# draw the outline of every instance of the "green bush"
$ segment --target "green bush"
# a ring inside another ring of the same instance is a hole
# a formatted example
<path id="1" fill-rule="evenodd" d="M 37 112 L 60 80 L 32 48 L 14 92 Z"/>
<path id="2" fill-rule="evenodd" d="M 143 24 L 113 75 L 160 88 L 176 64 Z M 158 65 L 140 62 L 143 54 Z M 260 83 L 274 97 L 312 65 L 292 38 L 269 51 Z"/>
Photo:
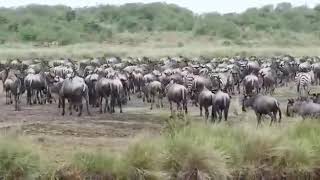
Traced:
<path id="1" fill-rule="evenodd" d="M 108 5 L 104 6 L 79 8 L 75 9 L 64 6 L 51 6 L 31 5 L 14 9 L 6 8 L 2 8 L 0 19 L 0 31 L 9 35 L 3 41 L 59 41 L 64 44 L 75 43 L 86 41 L 102 41 L 101 38 L 110 37 L 119 32 L 150 32 L 169 31 L 192 32 L 196 35 L 209 35 L 223 39 L 233 40 L 239 38 L 243 40 L 252 39 L 260 40 L 266 36 L 271 36 L 276 44 L 278 40 L 277 34 L 285 31 L 285 35 L 280 38 L 290 39 L 286 34 L 292 34 L 298 38 L 300 33 L 305 33 L 318 38 L 318 33 L 320 30 L 320 16 L 319 5 L 313 9 L 305 7 L 294 7 L 289 3 L 281 3 L 275 7 L 268 5 L 261 8 L 252 8 L 240 14 L 222 14 L 216 13 L 196 14 L 189 10 L 175 5 L 163 3 L 152 3 L 148 4 L 136 3 L 132 3 L 119 6 L 112 6 Z M 61 37 L 61 31 L 70 32 L 68 35 L 77 34 L 76 37 L 69 38 L 66 36 Z M 288 42 L 291 43 L 306 41 L 302 38 Z"/>

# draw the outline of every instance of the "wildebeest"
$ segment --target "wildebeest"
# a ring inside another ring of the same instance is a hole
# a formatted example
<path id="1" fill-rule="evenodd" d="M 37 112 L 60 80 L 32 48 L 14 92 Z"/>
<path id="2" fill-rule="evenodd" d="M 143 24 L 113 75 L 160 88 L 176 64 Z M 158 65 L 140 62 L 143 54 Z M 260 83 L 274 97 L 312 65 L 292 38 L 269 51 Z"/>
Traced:
<path id="1" fill-rule="evenodd" d="M 213 97 L 212 108 L 212 114 L 213 120 L 215 120 L 217 116 L 216 117 L 217 112 L 219 117 L 219 122 L 221 122 L 222 116 L 222 111 L 224 114 L 224 118 L 226 122 L 228 118 L 228 114 L 230 105 L 230 98 L 229 94 L 226 93 L 220 90 L 216 92 Z"/>
<path id="2" fill-rule="evenodd" d="M 271 119 L 270 125 L 272 125 L 273 122 L 276 122 L 277 114 L 279 111 L 279 124 L 281 121 L 282 115 L 279 102 L 275 98 L 270 96 L 266 96 L 258 94 L 258 95 L 245 95 L 242 101 L 242 109 L 245 113 L 246 109 L 246 107 L 251 107 L 254 111 L 257 117 L 257 121 L 258 121 L 257 125 L 258 127 L 261 123 L 261 118 L 263 114 L 268 115 L 272 118 Z"/>
<path id="3" fill-rule="evenodd" d="M 85 83 L 87 84 L 89 91 L 89 104 L 93 106 L 91 107 L 96 107 L 98 106 L 97 99 L 97 93 L 95 91 L 95 86 L 97 82 L 98 78 L 98 74 L 94 73 L 93 74 L 89 74 L 85 79 Z"/>
<path id="4" fill-rule="evenodd" d="M 48 96 L 48 87 L 47 80 L 46 76 L 44 72 L 41 72 L 37 74 L 33 74 L 31 73 L 26 76 L 24 80 L 24 84 L 27 91 L 27 104 L 31 105 L 34 104 L 38 103 L 39 104 L 44 104 L 47 98 L 47 97 L 44 96 Z"/>
<path id="5" fill-rule="evenodd" d="M 170 106 L 171 113 L 173 116 L 173 109 L 172 104 L 173 102 L 177 104 L 177 110 L 184 110 L 185 114 L 186 113 L 188 112 L 187 105 L 187 88 L 182 85 L 171 82 L 167 85 L 166 92 L 168 93 L 166 93 Z M 182 103 L 182 107 L 181 109 L 181 105 Z"/>
<path id="6" fill-rule="evenodd" d="M 123 102 L 126 97 L 125 98 L 125 94 L 121 80 L 118 78 L 116 78 L 111 80 L 111 86 L 110 84 L 111 90 L 111 94 L 110 111 L 112 113 L 116 112 L 114 108 L 116 104 L 117 103 L 120 109 L 120 113 L 122 113 L 123 112 L 122 107 Z"/>
<path id="7" fill-rule="evenodd" d="M 146 85 L 146 87 L 148 96 L 149 96 L 151 103 L 151 108 L 150 106 L 151 111 L 155 102 L 155 98 L 157 95 L 157 107 L 163 107 L 163 103 L 162 100 L 164 93 L 164 89 L 161 83 L 162 82 L 157 81 L 153 81 Z"/>
<path id="8" fill-rule="evenodd" d="M 253 74 L 248 74 L 250 75 L 245 76 L 245 79 L 244 77 L 242 84 L 243 82 L 243 88 L 244 94 L 253 94 L 254 90 L 257 95 L 260 91 L 260 85 L 259 80 L 257 76 Z"/>
<path id="9" fill-rule="evenodd" d="M 264 68 L 259 71 L 259 76 L 262 80 L 262 86 L 265 94 L 271 93 L 270 94 L 274 93 L 275 88 L 276 84 L 276 75 L 274 71 L 269 67 L 268 68 Z"/>
<path id="10" fill-rule="evenodd" d="M 287 116 L 291 117 L 295 113 L 296 113 L 304 118 L 309 117 L 315 118 L 319 118 L 320 116 L 320 104 L 319 104 L 312 102 L 301 100 L 288 99 L 287 108 L 287 113 L 286 111 Z"/>
<path id="11" fill-rule="evenodd" d="M 214 95 L 211 91 L 206 88 L 205 88 L 200 92 L 199 96 L 198 101 L 199 99 L 200 115 L 201 117 L 202 115 L 202 108 L 206 109 L 205 110 L 205 118 L 207 121 L 209 114 L 209 107 L 212 106 L 213 101 L 213 97 Z"/>
<path id="12" fill-rule="evenodd" d="M 68 99 L 69 103 L 69 112 L 71 116 L 72 114 L 72 107 L 76 105 L 79 109 L 78 117 L 79 116 L 81 116 L 83 107 L 82 101 L 84 98 L 86 105 L 86 107 L 88 115 L 92 115 L 91 114 L 89 110 L 89 92 L 88 87 L 85 82 L 84 79 L 78 76 L 73 77 L 65 79 L 62 84 L 62 86 L 60 90 L 60 97 L 62 105 L 62 115 L 66 114 L 65 113 L 65 99 Z"/>
<path id="13" fill-rule="evenodd" d="M 20 109 L 19 107 L 20 101 L 20 97 L 24 92 L 24 81 L 23 77 L 20 72 L 17 72 L 9 68 L 6 68 L 5 70 L 5 74 L 4 87 L 6 94 L 6 104 L 12 104 L 12 100 L 11 97 L 13 94 L 15 103 L 15 109 L 16 111 Z"/>
<path id="14" fill-rule="evenodd" d="M 110 108 L 108 99 L 111 94 L 111 80 L 104 77 L 103 75 L 99 74 L 99 77 L 97 82 L 95 86 L 95 91 L 96 91 L 99 102 L 100 111 L 98 112 L 102 113 L 103 99 L 103 98 L 105 99 L 104 114 L 108 108 L 109 113 L 110 112 Z"/>

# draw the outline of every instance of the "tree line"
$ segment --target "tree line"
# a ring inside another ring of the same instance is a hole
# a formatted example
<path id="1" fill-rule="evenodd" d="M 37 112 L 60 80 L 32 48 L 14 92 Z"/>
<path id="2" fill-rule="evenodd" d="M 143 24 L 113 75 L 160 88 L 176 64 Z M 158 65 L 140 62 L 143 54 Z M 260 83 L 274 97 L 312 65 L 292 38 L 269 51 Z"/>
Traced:
<path id="1" fill-rule="evenodd" d="M 313 8 L 305 7 L 307 6 L 294 7 L 289 3 L 281 3 L 277 5 L 267 5 L 261 8 L 251 8 L 242 13 L 233 13 L 225 14 L 213 13 L 197 14 L 187 9 L 173 4 L 159 3 L 141 4 L 143 3 L 132 3 L 119 6 L 105 5 L 72 9 L 66 6 L 61 6 L 29 5 L 24 7 L 12 8 L 0 8 L 0 42 L 49 42 L 56 41 L 63 45 L 88 41 L 103 41 L 112 37 L 117 33 L 127 32 L 131 33 L 144 32 L 157 32 L 168 31 L 191 32 L 195 35 L 208 35 L 219 38 L 231 40 L 248 39 L 257 39 L 262 38 L 267 35 L 273 36 L 295 38 L 292 34 L 299 33 L 311 34 L 316 38 L 320 38 L 320 5 Z"/>

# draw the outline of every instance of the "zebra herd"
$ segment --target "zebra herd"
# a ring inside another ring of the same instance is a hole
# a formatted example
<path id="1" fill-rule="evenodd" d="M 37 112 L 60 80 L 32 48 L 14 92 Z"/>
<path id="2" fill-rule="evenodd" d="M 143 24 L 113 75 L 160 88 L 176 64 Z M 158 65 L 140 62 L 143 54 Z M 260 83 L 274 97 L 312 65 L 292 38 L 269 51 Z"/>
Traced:
<path id="1" fill-rule="evenodd" d="M 316 57 L 294 57 L 287 55 L 277 57 L 243 57 L 211 58 L 201 57 L 191 59 L 183 56 L 154 59 L 146 57 L 138 58 L 122 58 L 116 57 L 108 58 L 104 57 L 81 60 L 72 60 L 68 58 L 57 60 L 46 60 L 42 59 L 22 60 L 18 59 L 10 60 L 0 64 L 1 71 L 0 75 L 6 95 L 6 104 L 12 104 L 14 97 L 15 111 L 20 109 L 21 95 L 26 91 L 27 105 L 57 102 L 62 109 L 62 116 L 65 112 L 66 100 L 68 101 L 70 115 L 75 109 L 81 117 L 84 101 L 88 114 L 91 114 L 90 109 L 99 107 L 99 113 L 107 112 L 114 113 L 115 107 L 119 105 L 119 112 L 123 113 L 122 106 L 131 100 L 131 96 L 135 94 L 145 102 L 151 103 L 149 108 L 154 110 L 154 103 L 159 107 L 163 107 L 163 98 L 167 96 L 172 114 L 174 111 L 173 104 L 177 104 L 177 110 L 188 113 L 188 103 L 199 107 L 201 116 L 204 107 L 206 120 L 209 116 L 209 110 L 211 106 L 211 116 L 214 121 L 218 117 L 220 122 L 223 115 L 227 121 L 231 96 L 238 94 L 242 97 L 242 109 L 246 112 L 246 107 L 250 107 L 255 111 L 259 124 L 262 114 L 271 115 L 271 123 L 276 121 L 276 114 L 279 113 L 281 120 L 281 110 L 278 101 L 272 97 L 277 87 L 286 86 L 291 82 L 295 82 L 298 98 L 288 100 L 287 115 L 297 113 L 304 116 L 309 115 L 315 116 L 320 115 L 317 102 L 320 97 L 318 93 L 311 93 L 311 85 L 320 85 L 320 59 Z M 315 111 L 309 112 L 300 112 L 304 104 L 311 105 Z"/>

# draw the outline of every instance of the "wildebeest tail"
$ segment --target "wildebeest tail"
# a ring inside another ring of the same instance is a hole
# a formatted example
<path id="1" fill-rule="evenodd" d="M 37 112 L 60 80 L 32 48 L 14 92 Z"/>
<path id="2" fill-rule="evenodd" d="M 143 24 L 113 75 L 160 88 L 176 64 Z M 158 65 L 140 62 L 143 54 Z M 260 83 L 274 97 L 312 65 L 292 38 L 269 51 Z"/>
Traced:
<path id="1" fill-rule="evenodd" d="M 186 94 L 185 89 L 181 89 L 181 93 L 182 101 L 185 101 L 186 99 Z"/>
<path id="2" fill-rule="evenodd" d="M 276 102 L 277 107 L 279 112 L 279 122 L 282 118 L 282 114 L 279 102 Z"/>

